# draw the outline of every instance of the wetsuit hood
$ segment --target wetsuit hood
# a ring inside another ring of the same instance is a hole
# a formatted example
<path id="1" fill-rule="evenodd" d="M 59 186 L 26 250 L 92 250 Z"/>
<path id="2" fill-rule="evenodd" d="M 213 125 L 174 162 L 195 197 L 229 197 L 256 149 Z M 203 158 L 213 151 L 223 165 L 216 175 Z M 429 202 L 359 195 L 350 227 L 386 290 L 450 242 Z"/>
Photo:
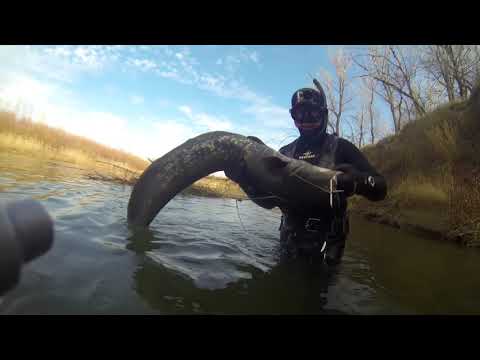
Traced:
<path id="1" fill-rule="evenodd" d="M 295 125 L 299 130 L 301 136 L 312 137 L 321 132 L 326 132 L 328 121 L 328 112 L 325 94 L 320 84 L 317 90 L 310 88 L 303 88 L 296 91 L 292 96 L 290 113 L 295 123 Z"/>

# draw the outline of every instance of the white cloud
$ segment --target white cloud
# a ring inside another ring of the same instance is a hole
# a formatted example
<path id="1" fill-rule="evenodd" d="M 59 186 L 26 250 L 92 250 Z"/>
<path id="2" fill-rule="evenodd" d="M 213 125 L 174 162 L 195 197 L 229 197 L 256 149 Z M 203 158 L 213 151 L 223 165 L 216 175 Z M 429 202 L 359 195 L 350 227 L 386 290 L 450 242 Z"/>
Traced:
<path id="1" fill-rule="evenodd" d="M 228 119 L 215 116 L 204 113 L 194 113 L 189 106 L 184 105 L 179 107 L 179 111 L 186 115 L 189 119 L 193 121 L 193 124 L 205 129 L 207 131 L 227 131 L 232 129 L 232 123 Z"/>
<path id="2" fill-rule="evenodd" d="M 51 54 L 54 56 L 64 57 L 68 58 L 72 54 L 72 50 L 67 47 L 63 46 L 58 46 L 60 47 L 51 48 L 47 48 L 46 51 L 47 54 Z"/>
<path id="3" fill-rule="evenodd" d="M 6 65 L 12 72 L 15 67 L 34 72 L 43 77 L 49 77 L 63 81 L 72 81 L 75 76 L 85 71 L 97 71 L 115 64 L 126 65 L 128 69 L 137 69 L 143 72 L 148 72 L 152 71 L 159 76 L 177 81 L 184 84 L 191 84 L 220 96 L 247 101 L 252 97 L 251 91 L 244 85 L 235 80 L 233 74 L 243 62 L 258 62 L 259 56 L 256 51 L 252 51 L 244 47 L 235 48 L 234 52 L 223 59 L 218 59 L 216 64 L 223 64 L 227 74 L 213 74 L 199 70 L 199 62 L 192 56 L 189 48 L 185 47 L 178 51 L 174 51 L 168 46 L 143 46 L 136 48 L 121 46 L 57 46 L 53 47 L 29 46 L 0 46 L 0 66 Z M 127 69 L 121 68 L 122 72 Z M 22 59 L 21 63 L 17 59 Z"/>
<path id="4" fill-rule="evenodd" d="M 254 62 L 255 63 L 259 63 L 259 57 L 257 52 L 255 51 L 254 51 L 249 54 L 249 56 L 250 60 Z"/>
<path id="5" fill-rule="evenodd" d="M 71 94 L 60 87 L 50 82 L 46 83 L 25 74 L 11 74 L 7 76 L 3 73 L 0 85 L 0 98 L 4 107 L 13 110 L 23 109 L 24 115 L 32 117 L 34 121 L 41 121 L 51 126 L 63 129 L 70 133 L 86 137 L 105 145 L 130 152 L 144 158 L 158 158 L 189 139 L 207 130 L 227 129 L 231 126 L 227 120 L 203 113 L 195 113 L 187 106 L 183 106 L 181 111 L 186 115 L 190 115 L 189 119 L 193 124 L 171 119 L 162 120 L 158 119 L 150 120 L 150 124 L 141 128 L 135 126 L 135 119 L 122 116 L 111 112 L 85 111 L 84 104 L 77 102 Z M 130 99 L 139 102 L 142 97 L 133 95 Z M 144 118 L 142 124 L 148 123 Z"/>
<path id="6" fill-rule="evenodd" d="M 63 129 L 71 133 L 89 138 L 103 144 L 126 150 L 124 144 L 129 135 L 128 123 L 127 119 L 108 112 L 85 111 L 81 105 L 71 97 L 69 93 L 64 91 L 59 87 L 51 84 L 42 82 L 26 75 L 15 75 L 10 78 L 8 82 L 2 84 L 0 88 L 0 96 L 6 108 L 15 111 L 20 107 L 24 109 L 24 115 L 30 117 L 35 121 L 40 121 L 52 126 Z"/>
<path id="7" fill-rule="evenodd" d="M 18 104 L 22 104 L 23 108 L 28 110 L 26 116 L 30 116 L 33 120 L 43 122 L 51 126 L 63 129 L 71 133 L 85 137 L 106 145 L 127 150 L 124 145 L 124 140 L 128 137 L 127 120 L 111 113 L 103 112 L 91 112 L 83 110 L 58 89 L 23 76 L 19 78 L 15 78 L 15 82 L 2 87 L 0 94 L 1 98 L 6 102 L 6 107 L 15 111 Z M 29 94 L 28 99 L 25 98 L 25 94 Z"/>
<path id="8" fill-rule="evenodd" d="M 92 49 L 85 47 L 79 47 L 75 49 L 74 54 L 78 61 L 87 65 L 87 66 L 98 67 L 100 64 L 100 60 L 96 51 Z"/>
<path id="9" fill-rule="evenodd" d="M 179 110 L 190 118 L 192 119 L 193 117 L 192 111 L 190 107 L 185 105 L 179 107 Z"/>
<path id="10" fill-rule="evenodd" d="M 168 146 L 169 149 L 179 145 L 190 138 L 196 135 L 194 131 L 189 126 L 177 121 L 169 120 L 165 121 L 158 121 L 154 123 L 154 127 L 162 137 L 162 140 L 167 140 L 174 145 L 172 146 Z"/>
<path id="11" fill-rule="evenodd" d="M 222 65 L 223 73 L 213 73 L 202 71 L 197 60 L 192 55 L 188 47 L 173 51 L 169 46 L 147 47 L 150 51 L 149 57 L 127 57 L 126 64 L 145 72 L 153 71 L 158 76 L 184 84 L 191 85 L 221 97 L 239 100 L 247 103 L 245 113 L 251 115 L 256 122 L 262 126 L 290 128 L 292 126 L 287 109 L 273 104 L 270 98 L 256 93 L 236 78 L 235 74 L 242 64 L 247 63 L 260 64 L 259 53 L 244 46 L 238 47 L 232 47 L 232 52 L 226 56 L 216 60 L 216 64 Z M 204 128 L 209 131 L 218 129 L 225 130 L 232 130 L 231 122 L 223 118 L 206 114 L 195 114 L 195 124 Z M 155 56 L 155 60 L 150 57 Z"/>
<path id="12" fill-rule="evenodd" d="M 219 65 L 224 65 L 225 70 L 230 73 L 235 73 L 239 69 L 241 65 L 253 63 L 260 66 L 260 57 L 257 51 L 250 49 L 244 46 L 239 47 L 233 47 L 229 54 L 222 58 L 217 59 L 216 64 Z"/>
<path id="13" fill-rule="evenodd" d="M 20 115 L 36 118 L 40 118 L 54 108 L 51 100 L 55 98 L 63 99 L 68 96 L 68 92 L 62 91 L 60 87 L 50 82 L 49 83 L 41 82 L 25 74 L 15 73 L 10 73 L 1 77 L 0 90 L 0 96 L 3 106 L 9 110 L 20 112 Z M 69 104 L 70 106 L 73 101 L 70 101 Z"/>
<path id="14" fill-rule="evenodd" d="M 293 121 L 291 118 L 288 108 L 286 108 L 268 103 L 255 103 L 247 108 L 243 111 L 247 114 L 252 115 L 255 120 L 259 125 L 278 128 L 291 128 L 293 125 Z"/>
<path id="15" fill-rule="evenodd" d="M 60 128 L 70 133 L 86 137 L 105 145 L 132 153 L 145 158 L 159 157 L 195 134 L 191 128 L 171 121 L 157 122 L 149 127 L 141 129 L 133 125 L 136 119 L 131 119 L 109 112 L 85 111 L 83 105 L 73 99 L 71 94 L 50 83 L 45 83 L 27 75 L 11 74 L 8 78 L 4 76 L 0 85 L 0 97 L 2 101 L 2 107 L 15 111 L 22 108 L 25 115 L 31 117 L 35 121 L 40 121 L 54 127 Z"/>
<path id="16" fill-rule="evenodd" d="M 185 83 L 185 81 L 184 81 L 176 70 L 172 71 L 158 71 L 157 74 L 161 76 L 161 77 L 173 79 Z"/>
<path id="17" fill-rule="evenodd" d="M 71 83 L 82 74 L 86 72 L 97 72 L 113 64 L 120 63 L 123 59 L 122 52 L 124 46 L 96 46 L 0 46 L 0 66 L 3 72 L 16 73 L 27 73 L 32 74 L 41 79 L 47 79 L 55 81 Z"/>
<path id="18" fill-rule="evenodd" d="M 68 131 L 91 139 L 103 144 L 124 150 L 131 151 L 132 149 L 127 146 L 129 134 L 128 121 L 124 118 L 115 114 L 107 112 L 88 112 L 74 111 L 76 112 L 70 112 L 71 119 L 66 120 L 65 116 L 68 114 L 63 114 L 58 125 Z"/>
<path id="19" fill-rule="evenodd" d="M 233 73 L 238 69 L 240 64 L 241 64 L 241 60 L 237 57 L 236 56 L 228 55 L 225 59 L 224 61 L 226 70 L 232 73 Z"/>
<path id="20" fill-rule="evenodd" d="M 241 47 L 237 55 L 230 55 L 216 60 L 216 64 L 225 66 L 228 72 L 222 74 L 205 72 L 198 69 L 188 52 L 182 54 L 181 61 L 169 62 L 169 66 L 175 70 L 171 77 L 180 82 L 192 84 L 198 88 L 222 97 L 239 100 L 248 103 L 243 112 L 251 116 L 252 122 L 260 128 L 281 129 L 281 133 L 270 142 L 271 147 L 277 147 L 283 139 L 296 131 L 287 107 L 275 105 L 270 98 L 256 93 L 243 83 L 237 80 L 228 67 L 232 70 L 243 62 L 248 61 L 259 64 L 259 55 L 256 51 L 252 51 L 245 47 Z M 196 114 L 189 106 L 183 106 L 178 109 L 187 116 L 196 125 L 205 127 L 207 131 L 218 130 L 234 131 L 232 123 L 226 119 L 208 114 Z M 271 134 L 271 131 L 266 130 L 266 134 Z"/>
<path id="21" fill-rule="evenodd" d="M 148 71 L 157 67 L 157 64 L 153 61 L 149 59 L 142 59 L 134 58 L 132 59 L 128 59 L 127 61 L 127 65 L 130 65 L 138 68 L 143 71 Z"/>
<path id="22" fill-rule="evenodd" d="M 177 121 L 171 120 L 158 120 L 153 124 L 149 135 L 143 138 L 143 141 L 148 144 L 149 148 L 145 148 L 145 152 L 150 154 L 150 158 L 157 158 L 167 153 L 191 138 L 201 134 L 195 132 L 188 126 Z"/>
<path id="23" fill-rule="evenodd" d="M 156 75 L 176 81 L 183 84 L 193 85 L 200 89 L 210 92 L 218 96 L 235 99 L 248 102 L 269 102 L 269 100 L 257 94 L 251 90 L 245 85 L 236 79 L 234 75 L 243 62 L 252 62 L 259 63 L 259 56 L 256 51 L 252 51 L 243 46 L 236 49 L 234 55 L 230 54 L 223 58 L 217 59 L 216 64 L 222 64 L 227 73 L 221 74 L 217 73 L 213 74 L 199 69 L 199 63 L 191 54 L 190 48 L 186 47 L 179 51 L 174 51 L 168 46 L 155 47 L 155 61 L 150 59 L 128 58 L 126 64 L 144 71 L 153 71 Z"/>
<path id="24" fill-rule="evenodd" d="M 49 47 L 35 47 L 36 51 L 49 56 L 57 61 L 63 61 L 63 63 L 73 65 L 79 69 L 88 70 L 98 70 L 110 65 L 120 59 L 120 52 L 125 48 L 122 46 L 106 46 L 94 45 L 92 46 L 71 46 Z"/>
<path id="25" fill-rule="evenodd" d="M 252 129 L 252 126 L 243 126 L 236 129 L 236 132 L 245 136 L 250 136 L 252 135 L 257 137 L 265 143 L 265 144 L 273 149 L 278 150 L 283 146 L 291 142 L 298 137 L 298 130 L 295 128 L 287 129 L 282 131 L 274 128 L 269 128 L 261 127 Z"/>
<path id="26" fill-rule="evenodd" d="M 231 130 L 232 126 L 231 122 L 227 120 L 223 120 L 214 116 L 209 115 L 205 114 L 199 114 L 197 115 L 196 116 L 196 122 L 197 124 L 205 127 L 210 131 L 224 131 Z"/>
<path id="27" fill-rule="evenodd" d="M 253 135 L 257 136 L 269 146 L 277 150 L 282 146 L 293 140 L 294 138 L 298 137 L 298 130 L 293 126 L 291 121 L 284 129 L 280 128 L 276 122 L 274 126 L 265 126 L 259 123 L 253 125 L 236 127 L 229 121 L 223 118 L 219 118 L 215 116 L 202 113 L 195 113 L 188 105 L 179 106 L 179 111 L 185 115 L 192 123 L 194 125 L 206 127 L 206 129 L 198 128 L 198 131 L 194 132 L 197 135 L 206 131 L 213 131 L 217 130 L 230 131 L 241 134 L 246 136 Z M 269 111 L 278 111 L 278 109 L 258 109 L 259 113 L 268 118 Z"/>
<path id="28" fill-rule="evenodd" d="M 28 94 L 28 105 L 23 106 L 25 111 L 34 114 L 37 119 L 44 118 L 49 124 L 61 127 L 68 131 L 89 137 L 107 145 L 121 148 L 144 157 L 154 157 L 170 150 L 187 139 L 202 132 L 218 130 L 234 131 L 235 128 L 230 120 L 225 117 L 196 111 L 187 106 L 178 108 L 190 121 L 187 126 L 167 120 L 156 120 L 154 126 L 149 129 L 136 130 L 129 122 L 134 120 L 109 112 L 86 112 L 64 86 L 64 81 L 71 82 L 84 72 L 97 71 L 113 64 L 127 65 L 120 70 L 135 70 L 152 73 L 185 84 L 189 84 L 218 96 L 245 102 L 245 114 L 250 115 L 255 128 L 255 135 L 263 135 L 267 144 L 274 145 L 270 138 L 273 132 L 261 128 L 295 130 L 287 109 L 274 104 L 270 98 L 256 93 L 231 73 L 225 70 L 225 66 L 240 66 L 246 62 L 259 64 L 260 54 L 245 47 L 240 47 L 227 57 L 218 59 L 216 63 L 221 65 L 220 71 L 210 72 L 203 71 L 188 47 L 173 51 L 169 46 L 158 46 L 138 47 L 134 53 L 122 46 L 96 46 L 20 47 L 0 46 L 0 67 L 5 70 L 0 73 L 0 95 L 12 106 L 25 100 L 25 94 Z M 141 96 L 132 95 L 129 100 L 136 105 L 146 101 Z M 163 102 L 164 106 L 170 106 L 170 102 Z"/>
<path id="29" fill-rule="evenodd" d="M 130 102 L 134 105 L 144 104 L 144 98 L 141 96 L 136 95 L 132 95 L 130 98 Z"/>
<path id="30" fill-rule="evenodd" d="M 25 72 L 40 74 L 45 78 L 67 82 L 71 81 L 75 70 L 74 66 L 62 59 L 60 60 L 56 57 L 43 53 L 34 47 L 20 46 L 0 46 L 0 67 L 2 70 L 1 77 L 14 74 L 21 74 Z"/>

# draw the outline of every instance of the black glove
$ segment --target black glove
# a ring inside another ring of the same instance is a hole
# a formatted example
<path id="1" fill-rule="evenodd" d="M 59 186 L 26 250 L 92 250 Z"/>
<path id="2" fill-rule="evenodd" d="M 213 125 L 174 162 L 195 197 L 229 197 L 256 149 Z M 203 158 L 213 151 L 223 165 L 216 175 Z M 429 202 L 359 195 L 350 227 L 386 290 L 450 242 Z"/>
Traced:
<path id="1" fill-rule="evenodd" d="M 358 193 L 358 186 L 361 185 L 365 182 L 366 176 L 365 174 L 359 171 L 353 166 L 349 164 L 340 164 L 335 167 L 335 170 L 341 171 L 344 173 L 337 176 L 337 190 L 343 190 L 345 195 L 348 197 Z"/>

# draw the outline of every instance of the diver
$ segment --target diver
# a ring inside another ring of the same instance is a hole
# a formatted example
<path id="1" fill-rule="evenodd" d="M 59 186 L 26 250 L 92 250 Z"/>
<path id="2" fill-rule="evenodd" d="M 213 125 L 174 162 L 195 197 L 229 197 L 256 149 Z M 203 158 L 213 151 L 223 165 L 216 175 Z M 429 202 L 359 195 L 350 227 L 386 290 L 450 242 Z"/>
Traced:
<path id="1" fill-rule="evenodd" d="M 359 149 L 349 141 L 334 134 L 327 133 L 328 113 L 325 93 L 318 82 L 313 80 L 317 89 L 309 88 L 303 88 L 295 91 L 291 99 L 291 105 L 290 114 L 299 132 L 300 136 L 291 143 L 281 148 L 279 152 L 288 157 L 306 161 L 314 165 L 343 172 L 337 176 L 337 190 L 343 190 L 335 196 L 336 200 L 334 205 L 329 213 L 321 212 L 310 209 L 293 208 L 287 204 L 275 199 L 261 199 L 269 194 L 261 194 L 255 189 L 255 185 L 248 178 L 248 173 L 244 167 L 240 166 L 233 171 L 225 172 L 226 176 L 239 184 L 248 196 L 258 205 L 268 209 L 278 206 L 282 212 L 281 224 L 279 228 L 282 255 L 295 258 L 299 256 L 305 255 L 311 259 L 317 259 L 316 255 L 321 253 L 323 245 L 327 244 L 323 257 L 328 265 L 335 265 L 341 262 L 349 229 L 349 221 L 347 209 L 347 199 L 355 194 L 363 196 L 371 201 L 379 201 L 385 198 L 387 191 L 387 185 L 385 179 L 369 162 Z M 258 138 L 249 137 L 253 140 L 261 142 Z"/>

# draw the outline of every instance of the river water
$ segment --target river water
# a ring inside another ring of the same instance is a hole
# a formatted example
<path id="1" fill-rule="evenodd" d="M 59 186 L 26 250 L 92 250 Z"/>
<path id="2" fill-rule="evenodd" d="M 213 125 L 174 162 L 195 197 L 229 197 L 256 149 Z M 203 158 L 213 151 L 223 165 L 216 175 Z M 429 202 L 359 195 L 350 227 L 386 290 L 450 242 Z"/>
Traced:
<path id="1" fill-rule="evenodd" d="M 351 221 L 351 230 L 342 264 L 332 270 L 298 261 L 278 263 L 279 212 L 265 210 L 248 201 L 187 196 L 177 196 L 162 210 L 147 230 L 133 231 L 126 225 L 126 209 L 132 187 L 87 179 L 83 171 L 70 164 L 35 159 L 3 152 L 0 156 L 0 201 L 12 201 L 30 197 L 40 201 L 55 221 L 55 245 L 48 253 L 23 266 L 20 285 L 0 298 L 0 314 L 480 314 L 480 251 L 461 247 L 438 239 L 429 239 L 353 217 Z"/>

